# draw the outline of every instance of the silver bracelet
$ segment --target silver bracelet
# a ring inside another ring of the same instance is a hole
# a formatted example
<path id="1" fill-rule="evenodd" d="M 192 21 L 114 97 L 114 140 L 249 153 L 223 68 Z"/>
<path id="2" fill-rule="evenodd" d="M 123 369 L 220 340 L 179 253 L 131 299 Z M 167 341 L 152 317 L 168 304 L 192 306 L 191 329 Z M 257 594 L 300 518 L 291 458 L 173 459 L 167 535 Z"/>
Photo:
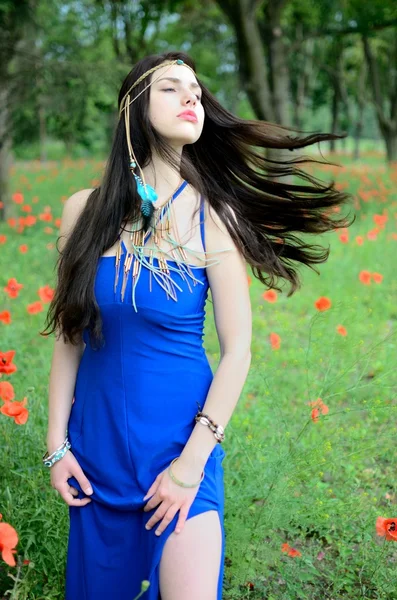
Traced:
<path id="1" fill-rule="evenodd" d="M 54 451 L 50 456 L 48 451 L 44 454 L 42 459 L 43 465 L 47 467 L 51 467 L 58 461 L 62 458 L 71 447 L 70 443 L 67 436 L 61 446 Z"/>

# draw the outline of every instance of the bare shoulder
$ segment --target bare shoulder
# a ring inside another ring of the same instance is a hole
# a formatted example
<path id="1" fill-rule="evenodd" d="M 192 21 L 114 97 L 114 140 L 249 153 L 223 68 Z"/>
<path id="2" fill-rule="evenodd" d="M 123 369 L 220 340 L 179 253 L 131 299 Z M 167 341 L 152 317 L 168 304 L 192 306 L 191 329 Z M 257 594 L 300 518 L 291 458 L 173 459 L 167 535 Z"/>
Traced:
<path id="1" fill-rule="evenodd" d="M 217 212 L 206 202 L 205 232 L 207 259 L 210 262 L 214 257 L 219 261 L 215 264 L 207 267 L 207 274 L 212 294 L 216 288 L 221 293 L 222 286 L 225 290 L 230 284 L 224 287 L 225 283 L 231 278 L 239 285 L 246 287 L 248 281 L 246 261 L 240 250 L 232 238 L 224 222 Z M 238 226 L 238 221 L 235 212 L 230 206 L 226 206 L 230 213 L 230 220 Z"/>
<path id="2" fill-rule="evenodd" d="M 233 255 L 235 260 L 238 260 L 245 265 L 245 261 L 238 248 L 232 238 L 224 222 L 219 215 L 210 205 L 206 200 L 205 205 L 205 225 L 206 249 L 210 260 L 212 251 L 220 260 L 221 263 L 228 256 Z M 234 210 L 228 205 L 227 209 L 230 213 L 230 220 L 236 224 L 238 227 L 238 221 Z M 216 250 L 226 250 L 217 256 L 216 253 Z"/>
<path id="3" fill-rule="evenodd" d="M 58 246 L 60 251 L 61 251 L 66 243 L 67 237 L 69 236 L 81 213 L 84 209 L 88 198 L 95 188 L 90 189 L 84 189 L 74 193 L 65 201 L 62 212 L 60 230 L 60 237 Z"/>

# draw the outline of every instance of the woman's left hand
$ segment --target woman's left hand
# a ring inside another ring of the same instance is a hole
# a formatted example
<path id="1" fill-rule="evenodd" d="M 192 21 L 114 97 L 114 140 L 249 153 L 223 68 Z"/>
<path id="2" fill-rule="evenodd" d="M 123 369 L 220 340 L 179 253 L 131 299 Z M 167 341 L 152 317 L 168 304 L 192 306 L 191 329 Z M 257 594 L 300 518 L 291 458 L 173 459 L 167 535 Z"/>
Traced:
<path id="1" fill-rule="evenodd" d="M 146 512 L 154 508 L 159 505 L 157 510 L 151 517 L 146 525 L 146 529 L 151 529 L 158 521 L 162 519 L 161 523 L 154 533 L 159 536 L 165 529 L 174 517 L 178 510 L 180 511 L 179 517 L 175 529 L 175 533 L 179 533 L 183 527 L 190 508 L 198 492 L 199 486 L 191 488 L 185 488 L 175 483 L 168 474 L 168 467 L 158 475 L 148 491 L 144 499 L 154 494 L 145 506 L 143 510 Z M 177 469 L 178 460 L 172 466 L 172 471 L 176 478 L 182 481 L 190 482 L 199 481 L 201 473 L 197 476 L 197 472 L 194 472 L 181 463 Z"/>

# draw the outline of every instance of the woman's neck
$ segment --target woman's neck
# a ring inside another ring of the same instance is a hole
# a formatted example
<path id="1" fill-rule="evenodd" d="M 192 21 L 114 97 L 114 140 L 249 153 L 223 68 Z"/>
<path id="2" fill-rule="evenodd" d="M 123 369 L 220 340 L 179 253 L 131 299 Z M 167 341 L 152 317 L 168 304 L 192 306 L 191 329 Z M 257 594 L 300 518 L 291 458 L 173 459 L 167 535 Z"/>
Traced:
<path id="1" fill-rule="evenodd" d="M 167 163 L 160 159 L 157 155 L 153 155 L 150 164 L 146 166 L 142 169 L 145 183 L 153 187 L 157 193 L 158 197 L 154 205 L 159 206 L 167 201 L 182 183 L 182 179 L 178 170 L 172 167 Z M 143 176 L 138 168 L 135 172 L 141 177 Z"/>

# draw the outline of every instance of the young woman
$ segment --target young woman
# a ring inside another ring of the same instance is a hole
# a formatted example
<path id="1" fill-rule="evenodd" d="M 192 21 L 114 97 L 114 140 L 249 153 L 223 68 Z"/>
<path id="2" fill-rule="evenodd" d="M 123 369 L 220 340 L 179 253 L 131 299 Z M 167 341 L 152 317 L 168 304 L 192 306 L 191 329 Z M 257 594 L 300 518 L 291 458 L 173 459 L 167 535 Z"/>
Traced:
<path id="1" fill-rule="evenodd" d="M 344 136 L 317 133 L 293 137 L 290 129 L 264 122 L 242 120 L 225 110 L 197 77 L 194 61 L 184 53 L 174 52 L 142 58 L 124 80 L 119 95 L 119 119 L 108 164 L 100 187 L 76 193 L 65 202 L 61 228 L 57 288 L 46 320 L 56 336 L 50 379 L 47 451 L 42 460 L 51 468 L 51 483 L 69 506 L 70 526 L 66 572 L 66 600 L 133 600 L 147 586 L 141 597 L 152 600 L 221 600 L 225 553 L 223 469 L 225 430 L 237 403 L 250 367 L 251 313 L 246 264 L 251 265 L 254 275 L 268 287 L 276 288 L 276 277 L 291 281 L 293 294 L 299 283 L 292 261 L 309 265 L 326 261 L 330 250 L 304 243 L 293 232 L 318 233 L 348 225 L 345 219 L 331 220 L 332 208 L 348 201 L 349 196 L 321 183 L 295 166 L 300 160 L 279 162 L 266 160 L 261 147 L 297 149 L 313 143 Z M 206 299 L 210 288 L 221 358 L 214 376 L 202 345 Z M 278 181 L 276 176 L 294 174 L 310 183 L 306 186 Z"/>

